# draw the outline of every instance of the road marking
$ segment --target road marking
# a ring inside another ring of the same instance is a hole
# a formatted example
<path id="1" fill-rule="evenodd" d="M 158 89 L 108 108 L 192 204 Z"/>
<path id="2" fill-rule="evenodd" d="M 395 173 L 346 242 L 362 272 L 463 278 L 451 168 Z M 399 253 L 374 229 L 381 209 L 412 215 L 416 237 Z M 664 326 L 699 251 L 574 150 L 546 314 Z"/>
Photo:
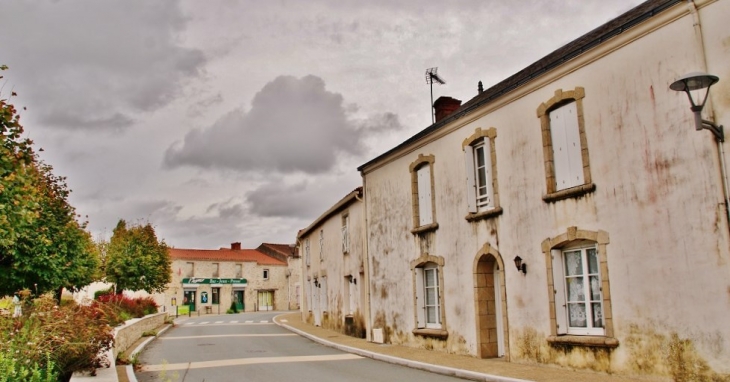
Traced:
<path id="1" fill-rule="evenodd" d="M 285 323 L 289 321 L 285 319 L 283 319 L 281 320 L 280 321 Z"/>
<path id="2" fill-rule="evenodd" d="M 217 323 L 201 322 L 198 323 L 194 322 L 186 323 L 185 326 L 195 325 L 218 326 L 222 326 L 245 325 L 255 325 L 259 326 L 264 325 L 274 325 L 276 324 L 266 321 L 258 322 L 248 321 L 244 322 L 246 323 L 241 323 L 237 321 L 233 321 L 228 323 L 220 321 L 222 323 L 215 322 Z"/>
<path id="3" fill-rule="evenodd" d="M 224 322 L 223 321 L 216 321 L 215 324 L 219 324 Z"/>
<path id="4" fill-rule="evenodd" d="M 143 365 L 140 372 L 153 372 L 208 368 L 215 367 L 262 364 L 277 363 L 310 362 L 333 361 L 338 361 L 362 359 L 363 357 L 352 354 L 340 354 L 336 355 L 301 356 L 283 357 L 267 357 L 245 358 L 184 363 L 150 365 Z"/>
<path id="5" fill-rule="evenodd" d="M 261 320 L 260 323 L 268 323 L 268 320 Z"/>
<path id="6" fill-rule="evenodd" d="M 203 321 L 205 322 L 200 322 L 200 325 L 206 324 L 210 323 L 207 321 Z"/>
<path id="7" fill-rule="evenodd" d="M 244 322 L 246 323 L 253 323 L 253 320 L 248 320 L 246 321 Z"/>
<path id="8" fill-rule="evenodd" d="M 230 323 L 237 323 L 240 321 L 236 320 L 232 320 L 234 321 L 230 321 Z"/>
<path id="9" fill-rule="evenodd" d="M 294 336 L 298 335 L 294 333 L 284 333 L 282 334 L 238 334 L 216 335 L 209 335 L 191 336 L 159 337 L 158 340 L 172 340 L 185 339 L 208 338 L 233 337 L 275 337 Z"/>
<path id="10" fill-rule="evenodd" d="M 190 322 L 188 323 L 184 324 L 186 325 L 193 325 L 196 323 L 194 322 Z"/>

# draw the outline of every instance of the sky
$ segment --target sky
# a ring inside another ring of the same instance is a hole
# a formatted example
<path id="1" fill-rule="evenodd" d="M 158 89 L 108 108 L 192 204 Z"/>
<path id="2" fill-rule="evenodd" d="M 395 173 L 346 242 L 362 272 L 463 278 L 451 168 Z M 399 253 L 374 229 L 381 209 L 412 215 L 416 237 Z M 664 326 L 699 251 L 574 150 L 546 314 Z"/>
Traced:
<path id="1" fill-rule="evenodd" d="M 158 236 L 172 247 L 213 249 L 240 242 L 245 249 L 264 243 L 295 243 L 298 230 L 304 228 L 361 183 L 358 167 L 431 125 L 430 89 L 425 80 L 425 69 L 435 67 L 447 84 L 434 86 L 434 97 L 451 96 L 465 102 L 477 95 L 477 82 L 482 81 L 486 89 L 574 39 L 640 4 L 641 0 L 450 0 L 434 1 L 276 0 L 264 1 L 242 0 L 126 0 L 0 0 L 0 63 L 9 66 L 0 82 L 0 98 L 17 92 L 12 101 L 21 112 L 21 120 L 41 159 L 54 167 L 54 175 L 65 176 L 72 193 L 69 199 L 96 239 L 108 239 L 119 218 L 134 224 L 153 224 Z"/>

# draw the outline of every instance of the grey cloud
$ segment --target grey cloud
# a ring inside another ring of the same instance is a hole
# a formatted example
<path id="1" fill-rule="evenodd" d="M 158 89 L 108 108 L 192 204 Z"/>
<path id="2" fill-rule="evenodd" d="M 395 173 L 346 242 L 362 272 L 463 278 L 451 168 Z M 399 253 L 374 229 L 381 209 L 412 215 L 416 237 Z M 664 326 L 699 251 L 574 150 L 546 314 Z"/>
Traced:
<path id="1" fill-rule="evenodd" d="M 326 90 L 324 81 L 318 77 L 310 75 L 302 78 L 280 76 L 264 86 L 254 97 L 249 113 L 239 109 L 229 112 L 205 130 L 198 129 L 188 132 L 183 141 L 170 146 L 165 153 L 164 165 L 170 168 L 181 166 L 190 166 L 206 168 L 231 169 L 241 171 L 274 171 L 282 173 L 304 172 L 310 174 L 321 174 L 335 167 L 339 154 L 358 156 L 365 153 L 364 140 L 368 135 L 386 130 L 397 130 L 402 129 L 395 115 L 376 116 L 366 121 L 351 120 L 348 116 L 349 106 L 344 106 L 342 95 Z"/>
<path id="2" fill-rule="evenodd" d="M 206 209 L 206 213 L 216 212 L 219 217 L 223 219 L 240 218 L 244 216 L 246 212 L 242 204 L 236 203 L 231 199 L 226 202 L 220 203 L 213 203 Z"/>
<path id="3" fill-rule="evenodd" d="M 10 66 L 13 83 L 34 102 L 29 106 L 44 124 L 63 128 L 84 130 L 103 129 L 121 130 L 133 124 L 140 112 L 154 111 L 166 105 L 179 95 L 185 82 L 200 75 L 205 59 L 201 51 L 182 46 L 179 36 L 186 26 L 186 20 L 177 1 L 150 2 L 146 1 L 109 2 L 88 0 L 84 1 L 41 1 L 33 2 L 11 1 L 3 2 L 3 11 L 0 15 L 0 44 L 3 48 L 3 63 Z"/>

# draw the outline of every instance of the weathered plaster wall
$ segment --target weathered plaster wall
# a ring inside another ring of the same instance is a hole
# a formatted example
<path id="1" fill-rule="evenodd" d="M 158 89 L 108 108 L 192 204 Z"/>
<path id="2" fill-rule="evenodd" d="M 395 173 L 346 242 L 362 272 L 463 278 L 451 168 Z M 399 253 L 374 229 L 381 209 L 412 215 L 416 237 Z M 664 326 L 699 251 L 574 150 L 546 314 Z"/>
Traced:
<path id="1" fill-rule="evenodd" d="M 309 238 L 311 257 L 310 265 L 307 267 L 306 261 L 302 261 L 303 282 L 304 286 L 302 311 L 305 320 L 314 323 L 314 315 L 320 314 L 322 326 L 360 337 L 364 337 L 367 312 L 365 303 L 366 289 L 364 261 L 363 224 L 363 203 L 355 199 L 325 219 L 316 227 L 300 238 L 300 249 Z M 343 253 L 342 236 L 343 216 L 349 216 L 349 252 Z M 351 285 L 353 289 L 352 300 L 352 315 L 350 311 L 350 289 Z M 308 301 L 307 288 L 312 288 L 312 301 Z M 320 251 L 320 230 L 322 230 L 324 240 Z M 345 326 L 346 319 L 352 321 L 352 325 Z M 326 292 L 322 290 L 325 286 L 323 282 L 326 278 Z M 327 301 L 326 306 L 322 300 L 326 297 Z M 320 286 L 315 285 L 315 279 Z"/>
<path id="2" fill-rule="evenodd" d="M 442 129 L 446 134 L 433 141 L 425 141 L 365 175 L 372 300 L 373 328 L 384 327 L 387 341 L 457 353 L 477 354 L 473 267 L 478 250 L 487 243 L 497 250 L 507 265 L 506 274 L 510 359 L 520 362 L 539 362 L 621 373 L 673 376 L 677 381 L 692 375 L 706 376 L 730 372 L 730 326 L 725 318 L 730 315 L 730 251 L 717 148 L 709 131 L 695 132 L 686 96 L 668 89 L 669 84 L 685 73 L 706 70 L 721 77 L 721 83 L 712 89 L 712 105 L 716 123 L 730 125 L 730 32 L 722 15 L 730 14 L 730 1 L 699 2 L 707 64 L 706 68 L 696 38 L 691 15 L 684 14 L 685 4 L 613 39 L 609 43 L 525 87 Z M 547 345 L 550 329 L 546 258 L 540 247 L 542 241 L 565 233 L 568 227 L 606 232 L 610 239 L 606 247 L 611 299 L 615 337 L 620 343 L 616 349 Z M 584 88 L 583 107 L 592 178 L 597 190 L 584 196 L 550 203 L 543 202 L 546 186 L 540 123 L 535 110 L 561 89 L 565 91 Z M 478 128 L 496 128 L 496 150 L 501 216 L 471 223 L 464 218 L 467 213 L 464 157 L 460 144 Z M 443 257 L 445 327 L 449 334 L 447 341 L 427 339 L 410 334 L 415 326 L 413 282 L 409 262 L 424 254 Z M 420 236 L 412 234 L 412 204 L 409 165 L 420 155 L 434 155 L 437 231 Z M 518 273 L 510 261 L 518 254 L 528 265 L 528 275 Z"/>

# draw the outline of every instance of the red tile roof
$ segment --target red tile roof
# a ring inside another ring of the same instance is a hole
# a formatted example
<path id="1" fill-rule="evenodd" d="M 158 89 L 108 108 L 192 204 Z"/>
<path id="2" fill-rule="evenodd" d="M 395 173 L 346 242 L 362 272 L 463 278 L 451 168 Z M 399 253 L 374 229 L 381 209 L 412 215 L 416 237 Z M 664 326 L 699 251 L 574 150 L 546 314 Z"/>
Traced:
<path id="1" fill-rule="evenodd" d="M 232 250 L 228 248 L 216 250 L 182 249 L 174 248 L 170 248 L 169 252 L 171 260 L 191 260 L 214 261 L 223 261 L 256 262 L 260 265 L 277 265 L 286 266 L 286 263 L 253 249 Z"/>

